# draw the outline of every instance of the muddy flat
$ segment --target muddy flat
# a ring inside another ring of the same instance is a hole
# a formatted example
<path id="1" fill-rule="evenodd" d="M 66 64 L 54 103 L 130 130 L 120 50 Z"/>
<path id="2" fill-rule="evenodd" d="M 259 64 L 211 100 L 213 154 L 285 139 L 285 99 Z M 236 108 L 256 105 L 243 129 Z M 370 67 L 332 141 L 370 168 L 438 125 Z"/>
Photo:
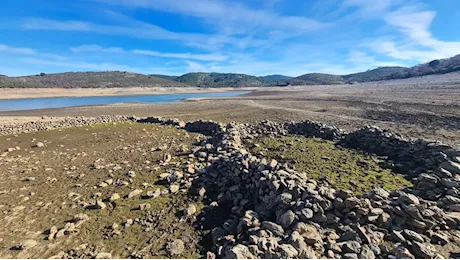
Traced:
<path id="1" fill-rule="evenodd" d="M 437 84 L 435 80 L 430 81 L 414 82 L 407 80 L 359 84 L 355 85 L 323 86 L 313 86 L 274 88 L 259 88 L 249 94 L 236 97 L 193 100 L 186 102 L 170 104 L 117 104 L 113 105 L 9 112 L 0 112 L 0 117 L 17 119 L 23 116 L 30 117 L 53 116 L 57 117 L 113 115 L 117 114 L 143 116 L 159 116 L 189 120 L 207 119 L 225 122 L 252 122 L 266 120 L 280 121 L 291 120 L 299 121 L 306 120 L 318 121 L 337 126 L 346 130 L 353 130 L 368 125 L 374 125 L 384 128 L 391 129 L 407 137 L 428 139 L 434 141 L 439 141 L 456 146 L 460 146 L 460 84 L 440 80 Z"/>

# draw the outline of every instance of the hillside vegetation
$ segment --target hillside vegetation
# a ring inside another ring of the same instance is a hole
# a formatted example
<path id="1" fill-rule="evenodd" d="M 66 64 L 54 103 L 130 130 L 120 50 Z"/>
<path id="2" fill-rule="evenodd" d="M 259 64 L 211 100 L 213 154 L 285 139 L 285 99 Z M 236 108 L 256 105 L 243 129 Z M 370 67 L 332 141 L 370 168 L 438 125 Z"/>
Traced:
<path id="1" fill-rule="evenodd" d="M 263 78 L 268 80 L 275 81 L 286 81 L 292 79 L 293 77 L 283 75 L 275 74 L 273 75 L 271 75 L 263 76 Z"/>
<path id="2" fill-rule="evenodd" d="M 46 87 L 67 88 L 90 88 L 141 87 L 184 87 L 188 85 L 182 83 L 162 78 L 129 72 L 111 71 L 107 72 L 72 72 L 49 74 L 41 73 L 40 75 L 16 77 L 0 77 L 0 87 L 7 88 L 42 88 Z"/>
<path id="3" fill-rule="evenodd" d="M 42 73 L 34 76 L 9 77 L 0 74 L 0 88 L 23 88 L 27 87 L 31 88 L 50 87 L 73 88 L 99 88 L 122 87 L 182 87 L 191 86 L 204 88 L 211 87 L 219 88 L 224 87 L 254 87 L 300 85 L 318 85 L 347 84 L 385 80 L 400 79 L 460 71 L 460 55 L 447 59 L 435 60 L 409 68 L 405 67 L 381 67 L 363 72 L 356 73 L 345 75 L 338 75 L 319 73 L 309 73 L 294 78 L 287 76 L 277 74 L 264 76 L 259 77 L 245 74 L 227 73 L 208 73 L 204 72 L 190 73 L 179 76 L 161 75 L 155 74 L 147 75 L 128 72 L 113 71 L 99 72 L 71 72 L 51 74 Z"/>
<path id="4" fill-rule="evenodd" d="M 273 84 L 273 82 L 262 77 L 258 77 L 249 75 L 242 74 L 224 73 L 189 73 L 176 78 L 175 80 L 179 82 L 194 86 L 201 87 L 254 87 L 265 86 Z"/>

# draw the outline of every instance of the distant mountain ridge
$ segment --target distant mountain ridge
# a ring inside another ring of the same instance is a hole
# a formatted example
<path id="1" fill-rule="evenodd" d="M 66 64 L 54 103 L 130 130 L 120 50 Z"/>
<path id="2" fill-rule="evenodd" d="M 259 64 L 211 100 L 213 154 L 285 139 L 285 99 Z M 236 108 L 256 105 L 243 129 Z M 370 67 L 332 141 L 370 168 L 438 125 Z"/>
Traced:
<path id="1" fill-rule="evenodd" d="M 363 72 L 356 73 L 345 75 L 337 75 L 321 73 L 309 73 L 294 78 L 287 76 L 277 74 L 264 76 L 255 76 L 243 74 L 231 73 L 213 73 L 203 72 L 189 73 L 179 76 L 161 75 L 155 74 L 147 75 L 135 73 L 117 71 L 95 72 L 72 72 L 49 74 L 42 73 L 34 76 L 9 77 L 0 74 L 0 88 L 23 88 L 28 87 L 33 88 L 48 87 L 71 88 L 147 87 L 187 87 L 191 86 L 204 88 L 211 87 L 236 87 L 234 88 L 245 87 L 282 86 L 293 85 L 316 85 L 347 84 L 385 80 L 400 79 L 436 74 L 443 74 L 458 71 L 460 71 L 460 54 L 451 58 L 435 60 L 412 67 L 381 67 Z"/>
<path id="2" fill-rule="evenodd" d="M 305 74 L 294 78 L 288 81 L 289 84 L 294 85 L 342 84 L 361 82 L 367 82 L 384 80 L 401 79 L 436 74 L 443 74 L 458 71 L 460 71 L 460 55 L 455 56 L 447 59 L 434 60 L 430 62 L 414 66 L 415 67 L 381 67 L 363 72 L 345 75 L 338 75 L 314 73 Z"/>

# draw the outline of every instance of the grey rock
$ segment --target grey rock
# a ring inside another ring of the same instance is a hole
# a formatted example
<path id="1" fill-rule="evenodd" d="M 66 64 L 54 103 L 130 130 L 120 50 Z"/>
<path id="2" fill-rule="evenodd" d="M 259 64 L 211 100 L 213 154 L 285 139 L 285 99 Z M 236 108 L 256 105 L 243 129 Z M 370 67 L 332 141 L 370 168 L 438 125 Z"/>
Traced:
<path id="1" fill-rule="evenodd" d="M 282 226 L 269 221 L 263 221 L 261 227 L 262 229 L 266 229 L 270 231 L 274 234 L 278 236 L 283 236 L 284 234 L 284 230 Z"/>
<path id="2" fill-rule="evenodd" d="M 460 183 L 458 181 L 448 178 L 444 178 L 440 180 L 440 182 L 444 187 L 449 188 L 456 188 L 460 187 Z"/>
<path id="3" fill-rule="evenodd" d="M 346 253 L 354 253 L 358 254 L 360 252 L 361 248 L 361 244 L 359 242 L 355 241 L 346 241 L 342 246 L 342 251 Z"/>
<path id="4" fill-rule="evenodd" d="M 292 224 L 295 220 L 296 215 L 290 209 L 280 216 L 280 220 L 279 220 L 282 227 L 286 229 L 287 228 L 292 225 Z"/>
<path id="5" fill-rule="evenodd" d="M 404 229 L 406 230 L 403 230 L 403 234 L 405 238 L 411 241 L 415 241 L 423 243 L 424 241 L 423 237 L 421 235 L 414 231 L 408 229 Z"/>
<path id="6" fill-rule="evenodd" d="M 343 255 L 343 259 L 358 259 L 358 255 L 355 253 L 346 253 Z"/>
<path id="7" fill-rule="evenodd" d="M 400 198 L 404 203 L 411 204 L 419 205 L 420 204 L 419 200 L 415 195 L 406 193 L 403 193 L 400 197 Z"/>
<path id="8" fill-rule="evenodd" d="M 281 258 L 284 259 L 291 259 L 297 257 L 299 253 L 292 245 L 288 244 L 282 244 L 278 247 L 280 254 L 281 252 Z"/>
<path id="9" fill-rule="evenodd" d="M 255 259 L 255 257 L 250 251 L 248 247 L 240 244 L 237 245 L 226 252 L 224 258 L 229 259 Z"/>
<path id="10" fill-rule="evenodd" d="M 441 163 L 440 167 L 443 168 L 448 171 L 454 174 L 460 174 L 460 163 L 458 163 L 448 160 L 447 160 L 442 163 Z"/>
<path id="11" fill-rule="evenodd" d="M 216 227 L 211 231 L 211 235 L 213 243 L 213 245 L 217 244 L 218 240 L 223 237 L 227 235 L 228 233 L 227 231 L 220 227 Z"/>
<path id="12" fill-rule="evenodd" d="M 371 193 L 375 199 L 387 199 L 390 195 L 390 193 L 384 189 L 379 187 L 372 189 Z"/>
<path id="13" fill-rule="evenodd" d="M 300 219 L 303 221 L 307 221 L 312 218 L 314 214 L 312 210 L 308 208 L 303 208 L 298 214 Z"/>
<path id="14" fill-rule="evenodd" d="M 431 243 L 436 244 L 442 245 L 443 246 L 450 242 L 447 236 L 443 234 L 437 233 L 436 233 L 431 236 Z"/>
<path id="15" fill-rule="evenodd" d="M 398 259 L 415 259 L 415 257 L 407 248 L 400 246 L 393 248 L 390 253 Z"/>
<path id="16" fill-rule="evenodd" d="M 434 247 L 429 244 L 427 244 L 416 242 L 414 241 L 412 244 L 412 251 L 414 254 L 416 256 L 420 258 L 432 258 L 436 255 L 436 251 Z"/>
<path id="17" fill-rule="evenodd" d="M 306 224 L 302 222 L 298 222 L 293 228 L 293 230 L 298 232 L 304 239 L 307 244 L 312 245 L 322 242 L 322 238 L 321 235 L 318 230 L 315 226 L 310 224 Z"/>

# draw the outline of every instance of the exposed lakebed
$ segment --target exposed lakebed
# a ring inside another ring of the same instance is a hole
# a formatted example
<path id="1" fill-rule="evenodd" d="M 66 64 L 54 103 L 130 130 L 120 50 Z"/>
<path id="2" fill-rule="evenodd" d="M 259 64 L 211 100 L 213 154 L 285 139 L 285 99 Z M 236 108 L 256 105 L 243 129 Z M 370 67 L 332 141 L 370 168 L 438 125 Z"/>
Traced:
<path id="1" fill-rule="evenodd" d="M 248 91 L 235 91 L 233 92 L 203 93 L 169 94 L 139 95 L 113 96 L 100 96 L 78 97 L 52 97 L 36 98 L 14 99 L 0 100 L 0 111 L 30 110 L 37 109 L 57 108 L 81 106 L 96 105 L 103 105 L 121 103 L 167 103 L 178 102 L 183 99 L 196 98 L 228 97 L 230 97 L 241 95 L 249 93 Z"/>

